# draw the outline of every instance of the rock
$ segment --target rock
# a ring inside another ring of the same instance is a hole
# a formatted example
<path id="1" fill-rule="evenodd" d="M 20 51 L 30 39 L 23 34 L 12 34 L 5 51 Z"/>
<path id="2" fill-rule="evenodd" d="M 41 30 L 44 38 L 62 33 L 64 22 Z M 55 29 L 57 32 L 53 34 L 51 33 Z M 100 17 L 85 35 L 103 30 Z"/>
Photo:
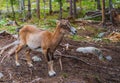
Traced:
<path id="1" fill-rule="evenodd" d="M 37 56 L 33 56 L 32 59 L 34 62 L 38 62 L 43 60 Z"/>
<path id="2" fill-rule="evenodd" d="M 77 52 L 88 53 L 94 53 L 95 51 L 96 50 L 101 51 L 97 48 L 93 47 L 80 47 L 76 49 Z"/>
<path id="3" fill-rule="evenodd" d="M 19 35 L 16 34 L 12 35 L 12 36 L 17 39 L 19 37 L 17 36 Z"/>
<path id="4" fill-rule="evenodd" d="M 69 43 L 65 44 L 66 48 L 64 49 L 68 50 L 69 48 Z"/>
<path id="5" fill-rule="evenodd" d="M 105 34 L 105 32 L 100 32 L 102 33 L 99 33 L 97 37 L 102 38 Z"/>
<path id="6" fill-rule="evenodd" d="M 78 52 L 87 53 L 85 54 L 90 53 L 98 57 L 100 61 L 101 60 L 105 60 L 106 59 L 102 53 L 103 52 L 99 49 L 95 47 L 80 47 L 75 50 Z"/>
<path id="7" fill-rule="evenodd" d="M 0 79 L 4 76 L 3 73 L 0 72 Z"/>
<path id="8" fill-rule="evenodd" d="M 110 61 L 112 60 L 112 57 L 110 56 L 106 56 L 106 59 Z"/>

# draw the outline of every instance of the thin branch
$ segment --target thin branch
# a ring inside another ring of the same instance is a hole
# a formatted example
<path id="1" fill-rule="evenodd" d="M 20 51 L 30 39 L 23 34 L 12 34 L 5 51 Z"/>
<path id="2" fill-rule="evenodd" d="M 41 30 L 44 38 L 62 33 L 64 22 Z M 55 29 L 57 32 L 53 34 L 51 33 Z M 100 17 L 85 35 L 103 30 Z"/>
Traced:
<path id="1" fill-rule="evenodd" d="M 91 66 L 91 64 L 86 62 L 83 60 L 75 56 L 63 55 L 59 55 L 63 57 L 75 59 L 80 61 L 90 66 Z"/>
<path id="2" fill-rule="evenodd" d="M 2 55 L 4 51 L 5 51 L 9 48 L 13 46 L 17 47 L 15 46 L 19 44 L 19 41 L 17 40 L 15 41 L 14 42 L 7 45 L 2 48 L 0 48 L 1 52 L 0 50 L 0 55 Z M 14 47 L 14 49 L 15 49 L 15 48 Z M 12 50 L 11 49 L 11 51 L 12 51 Z"/>
<path id="3" fill-rule="evenodd" d="M 42 78 L 37 78 L 35 79 L 28 83 L 34 83 L 38 81 L 42 80 Z"/>

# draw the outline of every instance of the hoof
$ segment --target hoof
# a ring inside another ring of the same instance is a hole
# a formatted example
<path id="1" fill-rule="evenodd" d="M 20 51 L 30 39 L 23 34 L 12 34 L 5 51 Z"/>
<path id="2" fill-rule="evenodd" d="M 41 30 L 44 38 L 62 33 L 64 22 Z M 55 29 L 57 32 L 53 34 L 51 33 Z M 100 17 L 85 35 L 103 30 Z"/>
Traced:
<path id="1" fill-rule="evenodd" d="M 20 63 L 19 62 L 15 62 L 16 64 L 16 66 L 20 66 Z"/>
<path id="2" fill-rule="evenodd" d="M 50 77 L 52 77 L 56 76 L 56 72 L 52 71 L 48 71 L 50 72 L 48 73 Z"/>
<path id="3" fill-rule="evenodd" d="M 30 67 L 33 67 L 33 64 L 32 63 L 28 63 L 29 68 Z"/>

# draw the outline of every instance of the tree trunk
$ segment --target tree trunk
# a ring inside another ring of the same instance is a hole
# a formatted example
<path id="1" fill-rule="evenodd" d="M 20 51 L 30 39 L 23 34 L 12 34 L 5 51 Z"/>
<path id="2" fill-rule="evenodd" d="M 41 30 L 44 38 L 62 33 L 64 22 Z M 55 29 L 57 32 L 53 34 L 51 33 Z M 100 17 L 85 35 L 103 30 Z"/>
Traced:
<path id="1" fill-rule="evenodd" d="M 46 2 L 47 1 L 43 0 L 44 4 L 44 20 L 46 17 L 46 10 L 45 12 L 46 6 Z"/>
<path id="2" fill-rule="evenodd" d="M 39 5 L 40 1 L 41 0 L 36 0 L 37 10 L 37 16 L 39 20 L 40 18 L 40 3 Z"/>
<path id="3" fill-rule="evenodd" d="M 23 11 L 25 7 L 24 8 L 25 4 L 24 6 L 24 0 L 19 0 L 19 6 L 21 13 Z"/>
<path id="4" fill-rule="evenodd" d="M 51 15 L 52 13 L 52 0 L 49 0 L 49 9 L 50 7 L 49 12 Z"/>
<path id="5" fill-rule="evenodd" d="M 8 4 L 8 0 L 6 0 L 6 7 L 8 13 L 9 11 Z"/>
<path id="6" fill-rule="evenodd" d="M 70 11 L 69 12 L 71 18 L 73 16 L 72 7 L 72 0 L 68 1 L 70 2 Z"/>
<path id="7" fill-rule="evenodd" d="M 112 0 L 109 0 L 109 6 L 110 16 L 110 20 L 113 24 L 114 23 L 113 20 L 112 14 L 111 10 L 113 9 L 112 2 Z"/>
<path id="8" fill-rule="evenodd" d="M 73 3 L 74 7 L 73 5 L 74 9 L 74 18 L 78 17 L 77 16 L 76 7 L 76 0 L 73 0 Z"/>
<path id="9" fill-rule="evenodd" d="M 30 0 L 28 0 L 28 19 L 31 19 L 32 18 L 31 11 L 31 4 Z"/>
<path id="10" fill-rule="evenodd" d="M 19 11 L 22 12 L 22 0 L 19 0 Z"/>
<path id="11" fill-rule="evenodd" d="M 104 27 L 105 25 L 105 0 L 102 0 L 102 23 Z"/>
<path id="12" fill-rule="evenodd" d="M 11 4 L 11 7 L 13 15 L 13 20 L 15 20 L 15 13 L 13 5 L 13 0 L 10 0 Z"/>
<path id="13" fill-rule="evenodd" d="M 22 9 L 23 10 L 25 10 L 25 1 L 23 0 L 21 1 Z"/>
<path id="14" fill-rule="evenodd" d="M 80 5 L 81 10 L 82 8 L 82 0 L 78 1 L 81 3 L 79 3 Z"/>
<path id="15" fill-rule="evenodd" d="M 100 10 L 101 10 L 101 7 L 100 0 L 95 1 L 97 2 L 97 9 Z"/>
<path id="16" fill-rule="evenodd" d="M 59 19 L 62 19 L 62 0 L 60 0 L 59 5 L 60 3 L 60 10 Z"/>

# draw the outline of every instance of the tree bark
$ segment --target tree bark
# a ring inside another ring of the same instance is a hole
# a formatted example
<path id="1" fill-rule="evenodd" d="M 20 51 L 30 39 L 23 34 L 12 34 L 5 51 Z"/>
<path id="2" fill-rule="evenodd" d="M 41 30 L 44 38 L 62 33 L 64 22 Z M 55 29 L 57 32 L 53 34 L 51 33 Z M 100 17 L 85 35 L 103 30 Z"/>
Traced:
<path id="1" fill-rule="evenodd" d="M 37 10 L 37 16 L 39 20 L 40 18 L 40 3 L 39 5 L 40 1 L 41 0 L 36 0 Z"/>
<path id="2" fill-rule="evenodd" d="M 15 20 L 15 13 L 13 5 L 13 0 L 10 0 L 11 4 L 11 7 L 13 15 L 13 20 Z"/>
<path id="3" fill-rule="evenodd" d="M 112 0 L 109 0 L 109 6 L 110 16 L 110 20 L 113 24 L 114 23 L 113 20 L 112 14 L 111 10 L 113 9 L 112 2 Z"/>
<path id="4" fill-rule="evenodd" d="M 30 0 L 28 0 L 28 19 L 31 19 L 32 18 L 31 11 L 31 4 Z"/>
<path id="5" fill-rule="evenodd" d="M 6 7 L 8 13 L 9 11 L 8 4 L 8 0 L 6 0 Z"/>
<path id="6" fill-rule="evenodd" d="M 73 4 L 74 10 L 74 18 L 78 17 L 77 16 L 76 7 L 76 0 L 73 0 Z"/>
<path id="7" fill-rule="evenodd" d="M 80 7 L 82 10 L 82 0 L 79 1 Z"/>
<path id="8" fill-rule="evenodd" d="M 46 6 L 46 2 L 47 1 L 43 0 L 44 4 L 44 19 L 46 19 L 46 11 L 45 10 Z"/>
<path id="9" fill-rule="evenodd" d="M 49 0 L 49 9 L 50 7 L 49 12 L 51 15 L 52 13 L 52 0 Z"/>
<path id="10" fill-rule="evenodd" d="M 102 0 L 102 23 L 104 27 L 105 25 L 105 0 Z"/>
<path id="11" fill-rule="evenodd" d="M 62 19 L 62 0 L 60 0 L 59 5 L 60 3 L 60 10 L 59 19 Z"/>
<path id="12" fill-rule="evenodd" d="M 97 2 L 97 9 L 100 10 L 101 10 L 101 7 L 100 0 L 95 1 Z"/>
<path id="13" fill-rule="evenodd" d="M 70 11 L 69 12 L 71 18 L 73 16 L 72 7 L 72 0 L 68 1 L 70 2 Z"/>

